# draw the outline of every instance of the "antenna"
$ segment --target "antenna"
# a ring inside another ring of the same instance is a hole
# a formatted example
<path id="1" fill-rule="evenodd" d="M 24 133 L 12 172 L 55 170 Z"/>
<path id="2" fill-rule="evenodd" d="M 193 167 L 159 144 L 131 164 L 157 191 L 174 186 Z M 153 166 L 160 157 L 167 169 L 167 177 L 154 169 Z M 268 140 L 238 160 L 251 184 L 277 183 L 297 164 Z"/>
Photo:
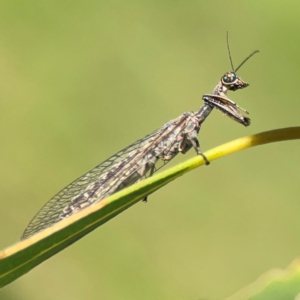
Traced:
<path id="1" fill-rule="evenodd" d="M 233 72 L 235 72 L 232 59 L 230 50 L 229 41 L 229 35 L 227 30 L 227 44 L 228 52 L 229 56 L 232 69 Z"/>
<path id="2" fill-rule="evenodd" d="M 249 59 L 255 54 L 259 52 L 259 50 L 255 50 L 255 51 L 251 53 L 248 57 L 245 58 L 242 62 L 235 70 L 235 72 Z"/>
<path id="3" fill-rule="evenodd" d="M 237 70 L 240 69 L 243 64 L 255 54 L 259 52 L 259 50 L 256 50 L 243 60 L 241 64 L 235 69 L 234 68 L 231 55 L 229 43 L 229 35 L 227 30 L 227 44 L 228 52 L 229 56 L 232 69 L 233 72 L 239 71 Z"/>

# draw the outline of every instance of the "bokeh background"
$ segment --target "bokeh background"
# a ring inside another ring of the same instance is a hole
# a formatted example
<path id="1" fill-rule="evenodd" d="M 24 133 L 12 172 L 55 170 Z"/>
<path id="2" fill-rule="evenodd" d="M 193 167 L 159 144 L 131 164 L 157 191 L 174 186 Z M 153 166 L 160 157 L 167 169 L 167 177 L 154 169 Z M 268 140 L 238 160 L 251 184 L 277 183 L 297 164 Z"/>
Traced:
<path id="1" fill-rule="evenodd" d="M 204 124 L 199 137 L 203 151 L 242 136 L 273 129 L 300 125 L 299 73 L 300 57 L 300 1 L 133 1 L 104 0 L 30 1 L 2 1 L 0 13 L 0 128 L 1 136 L 0 159 L 0 247 L 4 248 L 16 242 L 29 221 L 44 203 L 63 187 L 114 153 L 186 111 L 196 111 L 202 104 L 201 96 L 212 91 L 222 74 L 230 69 L 226 45 L 226 31 L 229 31 L 232 56 L 236 66 L 254 49 L 262 51 L 244 65 L 237 73 L 250 84 L 249 88 L 228 95 L 249 111 L 253 124 L 246 129 L 215 110 Z M 0 291 L 0 298 L 29 300 L 75 299 L 220 299 L 230 295 L 251 282 L 272 267 L 285 267 L 300 254 L 299 140 L 259 147 L 228 156 L 196 170 L 168 185 L 150 197 L 148 204 L 139 203 Z M 195 155 L 192 150 L 185 156 L 179 155 L 170 166 Z"/>

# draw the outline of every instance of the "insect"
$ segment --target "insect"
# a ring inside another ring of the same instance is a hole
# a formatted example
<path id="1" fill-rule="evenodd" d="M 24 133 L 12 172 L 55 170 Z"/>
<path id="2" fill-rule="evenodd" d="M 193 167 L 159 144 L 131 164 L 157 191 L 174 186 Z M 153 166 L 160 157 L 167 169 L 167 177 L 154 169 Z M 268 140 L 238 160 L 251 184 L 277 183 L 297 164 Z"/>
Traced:
<path id="1" fill-rule="evenodd" d="M 63 189 L 46 203 L 29 224 L 22 235 L 21 239 L 25 239 L 82 210 L 100 201 L 108 196 L 121 190 L 146 177 L 152 176 L 158 169 L 156 166 L 158 161 L 162 161 L 163 166 L 174 158 L 178 153 L 184 154 L 192 148 L 194 148 L 197 155 L 201 155 L 208 166 L 209 161 L 201 151 L 199 142 L 197 137 L 202 124 L 214 108 L 218 109 L 224 114 L 236 121 L 246 126 L 250 125 L 250 119 L 242 114 L 241 111 L 249 113 L 240 107 L 226 96 L 227 91 L 234 91 L 247 87 L 249 84 L 236 75 L 236 71 L 252 56 L 259 51 L 252 52 L 235 70 L 232 63 L 227 34 L 227 44 L 232 70 L 224 74 L 212 93 L 203 95 L 204 104 L 197 112 L 185 112 L 177 118 L 166 123 L 160 128 L 125 148 L 112 156 L 91 170 L 74 181 Z"/>

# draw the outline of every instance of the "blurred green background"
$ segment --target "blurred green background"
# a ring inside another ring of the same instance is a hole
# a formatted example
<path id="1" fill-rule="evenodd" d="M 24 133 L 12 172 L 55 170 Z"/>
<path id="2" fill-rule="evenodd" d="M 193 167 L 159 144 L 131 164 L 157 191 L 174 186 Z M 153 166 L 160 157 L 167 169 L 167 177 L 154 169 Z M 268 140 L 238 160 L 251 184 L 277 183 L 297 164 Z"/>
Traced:
<path id="1" fill-rule="evenodd" d="M 203 104 L 201 98 L 204 93 L 210 93 L 220 78 L 230 67 L 226 46 L 226 31 L 229 31 L 232 56 L 236 66 L 253 50 L 258 49 L 262 52 L 250 59 L 237 74 L 251 85 L 243 91 L 229 93 L 229 97 L 251 112 L 252 125 L 246 129 L 215 110 L 203 125 L 199 136 L 203 151 L 238 137 L 276 128 L 300 125 L 300 103 L 298 94 L 300 54 L 300 1 L 116 1 L 37 1 L 22 1 L 2 1 L 0 15 L 0 126 L 1 130 L 0 165 L 1 210 L 0 225 L 1 249 L 17 241 L 27 224 L 44 203 L 63 187 L 114 153 L 186 111 L 195 111 Z M 251 282 L 270 268 L 287 266 L 300 252 L 299 141 L 268 145 L 248 150 L 224 158 L 190 173 L 165 187 L 151 196 L 147 205 L 138 204 L 0 291 L 0 299 L 123 299 L 219 299 L 230 295 Z M 192 150 L 185 156 L 179 155 L 170 166 L 195 155 Z"/>

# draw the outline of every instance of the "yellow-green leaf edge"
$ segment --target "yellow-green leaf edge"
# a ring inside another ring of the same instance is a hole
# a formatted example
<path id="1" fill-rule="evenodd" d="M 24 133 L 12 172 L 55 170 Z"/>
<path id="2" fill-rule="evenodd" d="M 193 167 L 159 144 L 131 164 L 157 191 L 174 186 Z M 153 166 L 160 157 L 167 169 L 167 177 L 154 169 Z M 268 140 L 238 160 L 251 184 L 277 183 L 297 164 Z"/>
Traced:
<path id="1" fill-rule="evenodd" d="M 64 220 L 26 240 L 20 242 L 0 252 L 0 287 L 3 287 L 29 271 L 42 262 L 70 245 L 88 233 L 131 206 L 176 178 L 204 164 L 204 161 L 200 155 L 189 160 L 121 191 L 103 200 L 99 203 L 65 220 Z M 292 127 L 269 131 L 238 139 L 215 148 L 205 153 L 210 162 L 223 156 L 251 147 L 268 143 L 287 140 L 300 139 L 300 127 Z"/>

